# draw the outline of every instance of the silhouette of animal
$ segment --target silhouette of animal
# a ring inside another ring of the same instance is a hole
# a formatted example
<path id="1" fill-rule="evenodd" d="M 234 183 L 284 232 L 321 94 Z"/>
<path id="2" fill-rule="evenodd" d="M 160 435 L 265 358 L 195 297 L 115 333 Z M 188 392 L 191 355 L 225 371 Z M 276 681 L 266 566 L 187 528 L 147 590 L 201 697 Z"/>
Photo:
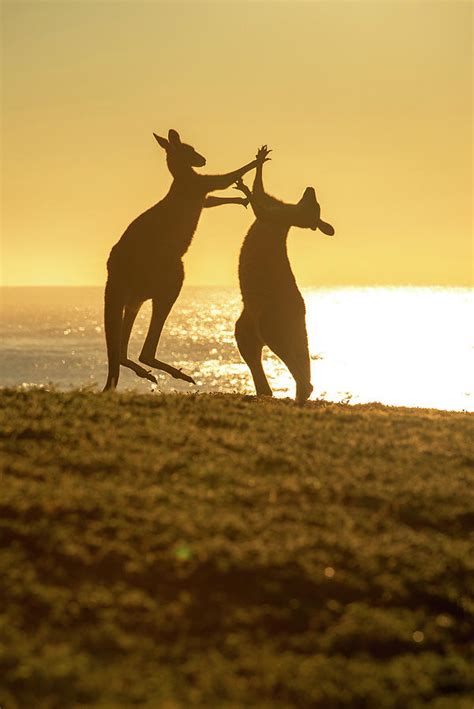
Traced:
<path id="1" fill-rule="evenodd" d="M 183 256 L 191 243 L 202 209 L 232 203 L 247 205 L 247 198 L 207 196 L 209 192 L 227 188 L 257 165 L 255 160 L 229 173 L 217 175 L 198 174 L 193 168 L 205 166 L 206 160 L 193 147 L 182 142 L 177 131 L 170 129 L 167 139 L 154 134 L 156 141 L 166 152 L 167 165 L 173 177 L 169 191 L 163 199 L 135 219 L 112 249 L 107 263 L 108 277 L 105 289 L 104 320 L 108 360 L 108 376 L 104 391 L 116 388 L 119 377 L 120 365 L 130 368 L 139 376 L 156 383 L 155 375 L 141 364 L 169 373 L 172 377 L 194 383 L 192 378 L 180 370 L 156 358 L 156 350 L 165 321 L 180 292 L 184 278 Z M 152 314 L 148 332 L 137 364 L 128 358 L 128 343 L 134 322 L 141 305 L 148 299 L 152 299 Z"/>
<path id="2" fill-rule="evenodd" d="M 296 382 L 296 400 L 301 403 L 309 397 L 313 388 L 311 383 L 310 360 L 305 319 L 305 304 L 296 282 L 287 254 L 287 237 L 291 226 L 321 230 L 325 234 L 334 235 L 334 227 L 320 219 L 320 206 L 317 201 L 314 188 L 308 186 L 298 204 L 286 204 L 265 193 L 263 185 L 263 165 L 270 151 L 264 146 L 257 152 L 257 168 L 252 192 L 240 178 L 235 187 L 248 197 L 256 218 L 246 236 L 241 250 L 239 264 L 239 277 L 243 303 L 243 310 L 236 324 L 235 335 L 240 353 L 250 369 L 254 382 L 257 396 L 272 396 L 272 391 L 265 375 L 262 364 L 262 349 L 265 344 L 285 363 Z"/>

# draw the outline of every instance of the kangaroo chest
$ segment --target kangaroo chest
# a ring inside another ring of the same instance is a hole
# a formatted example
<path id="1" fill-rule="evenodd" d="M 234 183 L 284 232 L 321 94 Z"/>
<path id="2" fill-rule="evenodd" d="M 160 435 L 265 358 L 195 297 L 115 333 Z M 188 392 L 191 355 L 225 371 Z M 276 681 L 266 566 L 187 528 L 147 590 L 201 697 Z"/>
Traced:
<path id="1" fill-rule="evenodd" d="M 203 205 L 203 198 L 187 199 L 174 199 L 170 200 L 166 198 L 142 214 L 131 223 L 114 249 L 121 253 L 123 257 L 132 263 L 137 259 L 143 263 L 150 263 L 155 256 L 181 258 L 186 252 L 191 242 L 198 224 Z M 144 261 L 139 255 L 147 256 Z"/>
<path id="2" fill-rule="evenodd" d="M 295 280 L 288 257 L 286 246 L 286 234 L 275 233 L 265 225 L 257 221 L 251 228 L 245 240 L 241 251 L 239 265 L 239 277 L 242 295 L 245 304 L 256 307 L 262 304 L 272 304 L 276 307 L 283 303 L 300 307 L 304 303 Z"/>
<path id="3" fill-rule="evenodd" d="M 197 227 L 203 206 L 203 198 L 199 197 L 195 198 L 186 197 L 178 198 L 166 200 L 156 206 L 156 210 L 153 216 L 154 223 L 151 232 L 152 250 L 158 253 L 166 253 L 180 257 L 184 255 L 189 247 Z"/>

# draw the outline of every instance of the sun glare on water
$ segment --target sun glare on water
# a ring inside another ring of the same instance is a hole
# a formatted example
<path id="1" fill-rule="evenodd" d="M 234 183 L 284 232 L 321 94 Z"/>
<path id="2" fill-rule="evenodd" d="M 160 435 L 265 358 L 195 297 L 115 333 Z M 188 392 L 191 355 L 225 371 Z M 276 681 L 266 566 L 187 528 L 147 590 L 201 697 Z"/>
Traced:
<path id="1" fill-rule="evenodd" d="M 385 404 L 473 410 L 474 339 L 472 329 L 474 311 L 472 293 L 455 289 L 366 288 L 314 290 L 305 292 L 307 329 L 312 362 L 313 398 L 362 403 L 377 401 Z M 269 355 L 265 367 L 279 396 L 293 395 L 294 384 L 287 370 L 276 357 Z"/>

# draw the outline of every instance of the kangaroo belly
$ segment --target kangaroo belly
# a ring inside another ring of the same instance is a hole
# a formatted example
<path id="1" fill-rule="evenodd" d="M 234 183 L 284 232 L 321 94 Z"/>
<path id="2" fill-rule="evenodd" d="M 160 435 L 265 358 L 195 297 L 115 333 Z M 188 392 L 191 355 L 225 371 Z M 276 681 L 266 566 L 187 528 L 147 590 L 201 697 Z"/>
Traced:
<path id="1" fill-rule="evenodd" d="M 108 267 L 108 280 L 117 286 L 122 294 L 125 303 L 141 301 L 158 298 L 167 299 L 170 292 L 179 291 L 184 278 L 184 269 L 182 260 L 176 257 L 147 259 L 140 257 L 135 253 L 129 263 L 125 263 L 120 259 L 117 263 L 109 258 Z"/>

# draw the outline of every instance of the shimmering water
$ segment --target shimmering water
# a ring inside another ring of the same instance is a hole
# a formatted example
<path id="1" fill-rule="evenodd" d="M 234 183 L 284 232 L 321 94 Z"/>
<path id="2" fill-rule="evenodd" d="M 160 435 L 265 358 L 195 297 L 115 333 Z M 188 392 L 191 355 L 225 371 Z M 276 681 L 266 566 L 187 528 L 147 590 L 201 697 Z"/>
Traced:
<path id="1" fill-rule="evenodd" d="M 452 410 L 474 410 L 474 338 L 473 334 L 474 298 L 468 289 L 422 288 L 336 288 L 304 290 L 314 386 L 313 398 L 359 403 L 377 401 L 387 404 L 428 407 Z M 82 386 L 102 387 L 106 377 L 106 357 L 102 320 L 102 288 L 7 288 L 2 290 L 0 372 L 0 385 L 54 385 L 61 389 Z M 251 377 L 237 350 L 233 334 L 234 324 L 240 312 L 240 294 L 233 289 L 188 287 L 184 289 L 166 324 L 158 350 L 158 358 L 183 369 L 196 379 L 196 387 L 158 372 L 159 390 L 240 392 L 253 393 Z M 265 352 L 263 363 L 276 396 L 294 396 L 294 382 L 283 364 L 271 352 Z M 146 334 L 151 308 L 146 303 L 138 317 L 131 337 L 130 356 L 137 357 Z M 147 392 L 157 388 L 122 367 L 119 388 Z"/>

